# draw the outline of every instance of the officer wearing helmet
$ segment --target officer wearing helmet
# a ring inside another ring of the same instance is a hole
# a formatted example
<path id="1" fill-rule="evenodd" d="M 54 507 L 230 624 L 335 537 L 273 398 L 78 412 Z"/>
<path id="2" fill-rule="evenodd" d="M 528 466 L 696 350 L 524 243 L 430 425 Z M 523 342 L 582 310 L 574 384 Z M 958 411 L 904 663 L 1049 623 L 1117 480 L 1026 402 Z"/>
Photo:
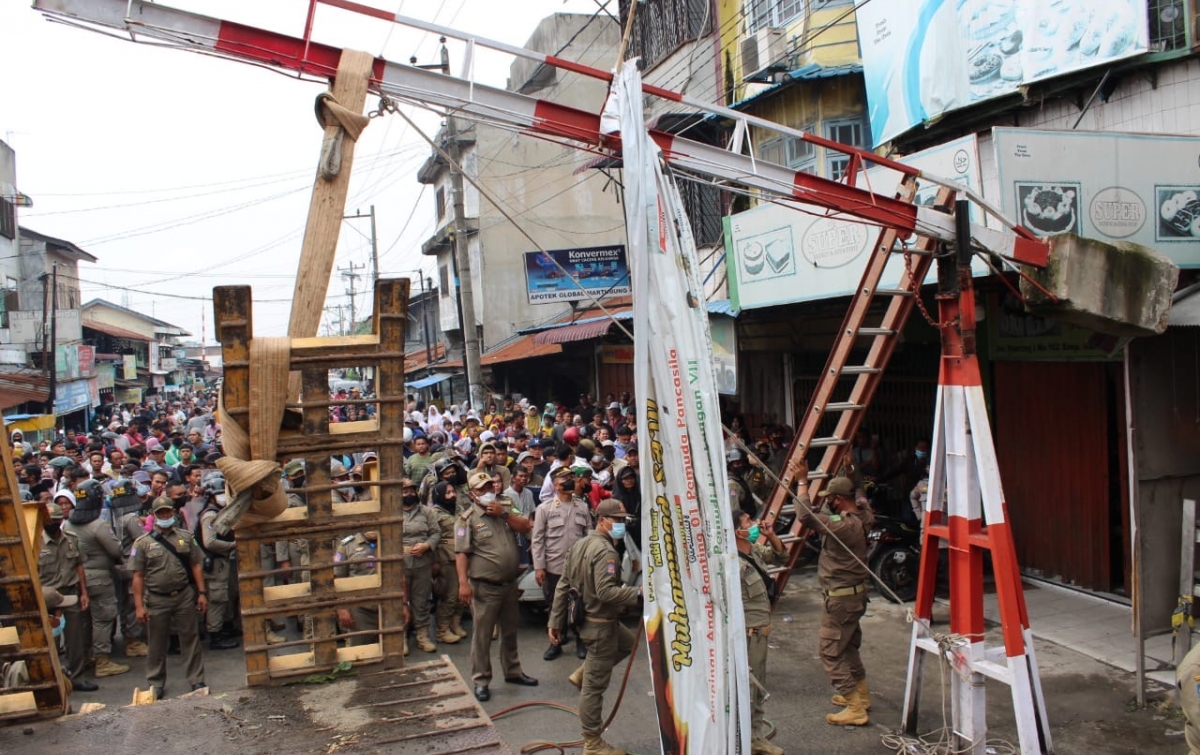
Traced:
<path id="1" fill-rule="evenodd" d="M 757 516 L 758 506 L 751 488 L 746 478 L 749 469 L 745 453 L 739 448 L 732 448 L 727 451 L 728 484 L 731 506 L 740 509 L 753 519 Z"/>
<path id="2" fill-rule="evenodd" d="M 237 648 L 240 642 L 226 629 L 226 623 L 233 620 L 231 593 L 232 558 L 236 552 L 236 543 L 232 532 L 221 533 L 216 530 L 216 518 L 227 503 L 224 475 L 212 475 L 201 483 L 205 501 L 199 517 L 196 538 L 204 554 L 203 566 L 209 591 L 208 610 L 206 614 L 206 626 L 211 651 Z"/>
<path id="3" fill-rule="evenodd" d="M 333 459 L 330 465 L 330 475 L 331 483 L 336 486 L 331 491 L 332 504 L 337 504 L 358 501 L 358 496 L 352 484 L 350 472 L 342 462 Z"/>
<path id="4" fill-rule="evenodd" d="M 458 460 L 452 457 L 447 457 L 434 462 L 422 483 L 419 493 L 421 500 L 427 504 L 431 502 L 433 488 L 440 482 L 445 482 L 455 487 L 458 493 L 456 499 L 458 508 L 457 514 L 470 507 L 470 500 L 466 480 L 466 469 Z"/>
<path id="5" fill-rule="evenodd" d="M 403 518 L 403 548 L 405 573 L 407 581 L 410 610 L 415 622 L 415 642 L 422 651 L 431 653 L 436 651 L 436 645 L 430 637 L 430 599 L 432 592 L 433 567 L 441 537 L 441 531 L 436 517 L 429 507 L 420 505 L 417 486 L 411 479 L 403 478 L 400 483 Z"/>
<path id="6" fill-rule="evenodd" d="M 76 537 L 83 556 L 91 626 L 91 653 L 95 661 L 94 675 L 98 678 L 122 674 L 130 671 L 129 666 L 111 661 L 112 642 L 118 611 L 112 571 L 123 559 L 120 543 L 101 516 L 105 500 L 102 482 L 95 479 L 85 479 L 74 488 L 75 505 L 63 526 L 64 531 Z"/>

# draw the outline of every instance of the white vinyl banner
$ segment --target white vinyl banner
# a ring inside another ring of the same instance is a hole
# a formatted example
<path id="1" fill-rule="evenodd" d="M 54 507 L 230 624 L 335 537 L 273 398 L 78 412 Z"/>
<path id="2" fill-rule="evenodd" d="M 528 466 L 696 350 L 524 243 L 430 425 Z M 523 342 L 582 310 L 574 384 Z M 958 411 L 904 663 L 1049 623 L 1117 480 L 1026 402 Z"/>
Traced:
<path id="1" fill-rule="evenodd" d="M 624 165 L 628 246 L 634 284 L 635 386 L 638 409 L 638 442 L 642 450 L 641 483 L 643 494 L 644 618 L 663 752 L 669 755 L 749 753 L 749 675 L 737 556 L 730 518 L 713 349 L 695 245 L 675 184 L 662 172 L 662 155 L 644 125 L 640 75 L 634 62 L 627 62 L 614 82 L 603 127 L 616 131 L 618 114 Z"/>

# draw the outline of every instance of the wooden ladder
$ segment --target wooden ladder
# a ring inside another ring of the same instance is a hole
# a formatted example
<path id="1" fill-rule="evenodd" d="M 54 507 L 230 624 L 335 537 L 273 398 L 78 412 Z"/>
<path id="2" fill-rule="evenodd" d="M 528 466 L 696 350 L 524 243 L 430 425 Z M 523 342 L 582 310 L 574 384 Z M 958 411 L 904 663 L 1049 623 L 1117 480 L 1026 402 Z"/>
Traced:
<path id="1" fill-rule="evenodd" d="M 404 332 L 408 314 L 408 279 L 380 280 L 376 285 L 372 335 L 291 339 L 290 369 L 301 374 L 300 402 L 287 404 L 290 413 L 300 410 L 301 422 L 285 420 L 278 439 L 276 460 L 306 459 L 306 486 L 293 492 L 304 497 L 305 505 L 289 508 L 269 522 L 236 528 L 238 572 L 248 685 L 278 684 L 290 678 L 330 671 L 343 662 L 361 665 L 382 663 L 384 668 L 403 667 L 405 581 L 402 550 L 402 511 L 399 486 L 403 473 Z M 226 411 L 245 424 L 249 414 L 249 354 L 252 335 L 251 289 L 245 285 L 214 288 L 215 329 L 223 348 L 224 379 L 223 392 Z M 372 496 L 366 500 L 334 504 L 331 499 L 331 454 L 369 451 L 378 453 L 377 472 L 363 482 Z M 379 532 L 374 574 L 334 577 L 336 542 L 369 529 Z M 365 365 L 376 367 L 375 397 L 368 400 L 329 399 L 329 369 Z M 337 609 L 376 608 L 380 614 L 379 630 L 361 630 L 374 641 L 366 645 L 338 647 Z M 274 570 L 263 564 L 260 545 L 299 540 L 307 541 L 310 564 Z M 273 645 L 266 644 L 266 620 L 311 616 L 312 636 Z M 329 423 L 331 404 L 375 404 L 375 420 Z M 266 585 L 266 579 L 291 574 L 292 584 Z"/>
<path id="2" fill-rule="evenodd" d="M 868 263 L 793 441 L 780 474 L 781 482 L 774 487 L 766 503 L 766 510 L 775 518 L 793 516 L 795 521 L 781 538 L 790 552 L 786 564 L 769 568 L 777 583 L 777 596 L 781 595 L 811 533 L 804 526 L 789 493 L 795 483 L 788 473 L 789 461 L 806 460 L 815 449 L 824 449 L 820 463 L 811 469 L 809 491 L 814 503 L 825 481 L 835 475 L 876 391 L 905 324 L 912 311 L 929 268 L 937 242 L 929 237 L 918 237 L 906 258 L 912 261 L 906 265 L 896 289 L 878 287 L 890 263 L 902 250 L 900 233 L 891 229 L 884 229 L 871 251 Z M 837 414 L 836 426 L 831 435 L 820 437 L 818 432 L 827 414 Z M 867 355 L 860 364 L 850 364 L 857 346 L 861 340 L 869 340 Z M 953 201 L 953 191 L 942 188 L 935 201 L 937 207 L 949 207 Z M 878 325 L 867 325 L 868 315 L 882 303 L 887 306 Z M 916 188 L 910 181 L 900 187 L 899 198 L 911 202 Z"/>
<path id="3" fill-rule="evenodd" d="M 23 505 L 16 493 L 18 489 L 12 464 L 4 464 L 4 471 L 0 475 L 0 664 L 24 661 L 29 677 L 28 685 L 0 690 L 0 723 L 31 717 L 54 717 L 68 712 L 69 697 L 48 618 L 37 569 L 35 538 L 40 538 L 45 517 L 44 507 L 36 503 Z M 11 458 L 8 442 L 0 443 L 7 458 Z"/>

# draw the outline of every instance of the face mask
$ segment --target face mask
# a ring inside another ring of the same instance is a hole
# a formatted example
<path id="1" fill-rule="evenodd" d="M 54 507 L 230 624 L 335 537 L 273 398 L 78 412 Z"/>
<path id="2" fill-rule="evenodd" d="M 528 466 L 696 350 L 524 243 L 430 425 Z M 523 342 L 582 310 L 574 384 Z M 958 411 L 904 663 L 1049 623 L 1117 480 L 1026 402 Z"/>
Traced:
<path id="1" fill-rule="evenodd" d="M 57 523 L 48 524 L 44 525 L 44 530 L 48 536 L 56 536 L 60 532 L 61 528 L 61 522 L 55 522 Z"/>
<path id="2" fill-rule="evenodd" d="M 484 494 L 477 499 L 477 502 L 482 506 L 488 506 L 495 502 L 496 498 L 495 493 L 488 493 Z"/>
<path id="3" fill-rule="evenodd" d="M 410 508 L 415 506 L 419 501 L 419 496 L 415 495 L 408 495 L 402 497 L 402 505 L 406 508 Z"/>
<path id="4" fill-rule="evenodd" d="M 66 619 L 65 621 L 65 616 L 59 618 L 56 623 L 52 630 L 52 634 L 54 638 L 59 638 L 62 634 L 65 627 Z"/>
<path id="5" fill-rule="evenodd" d="M 756 542 L 759 538 L 761 533 L 760 528 L 758 524 L 755 524 L 748 528 L 748 540 L 752 543 Z"/>
<path id="6" fill-rule="evenodd" d="M 172 499 L 177 508 L 181 508 L 183 506 L 187 503 L 189 499 L 186 493 L 176 497 Z"/>
<path id="7" fill-rule="evenodd" d="M 136 487 L 136 492 L 139 497 L 145 497 L 149 494 L 150 490 L 149 486 L 144 484 L 138 483 Z"/>
<path id="8" fill-rule="evenodd" d="M 614 522 L 610 531 L 610 537 L 615 541 L 620 541 L 625 537 L 626 531 L 626 523 L 622 521 L 614 521 Z"/>
<path id="9" fill-rule="evenodd" d="M 219 494 L 215 496 L 215 502 L 217 506 L 222 507 L 226 506 L 227 500 L 227 496 L 224 494 Z"/>
<path id="10" fill-rule="evenodd" d="M 175 523 L 176 519 L 175 517 L 170 517 L 166 519 L 161 519 L 155 516 L 155 523 L 157 527 L 164 529 L 168 529 L 172 527 Z"/>
<path id="11" fill-rule="evenodd" d="M 915 453 L 916 458 L 920 460 L 924 460 L 928 457 L 928 453 L 924 451 L 917 450 Z"/>

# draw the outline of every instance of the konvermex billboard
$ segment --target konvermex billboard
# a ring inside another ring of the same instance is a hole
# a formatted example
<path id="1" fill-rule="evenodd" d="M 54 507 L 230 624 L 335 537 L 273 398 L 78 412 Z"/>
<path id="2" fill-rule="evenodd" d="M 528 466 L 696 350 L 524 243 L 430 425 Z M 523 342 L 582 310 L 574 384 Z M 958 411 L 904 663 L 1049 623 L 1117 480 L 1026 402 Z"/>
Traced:
<path id="1" fill-rule="evenodd" d="M 625 247 L 620 245 L 528 252 L 524 253 L 528 300 L 530 304 L 586 300 L 610 296 L 629 295 L 632 291 Z"/>

